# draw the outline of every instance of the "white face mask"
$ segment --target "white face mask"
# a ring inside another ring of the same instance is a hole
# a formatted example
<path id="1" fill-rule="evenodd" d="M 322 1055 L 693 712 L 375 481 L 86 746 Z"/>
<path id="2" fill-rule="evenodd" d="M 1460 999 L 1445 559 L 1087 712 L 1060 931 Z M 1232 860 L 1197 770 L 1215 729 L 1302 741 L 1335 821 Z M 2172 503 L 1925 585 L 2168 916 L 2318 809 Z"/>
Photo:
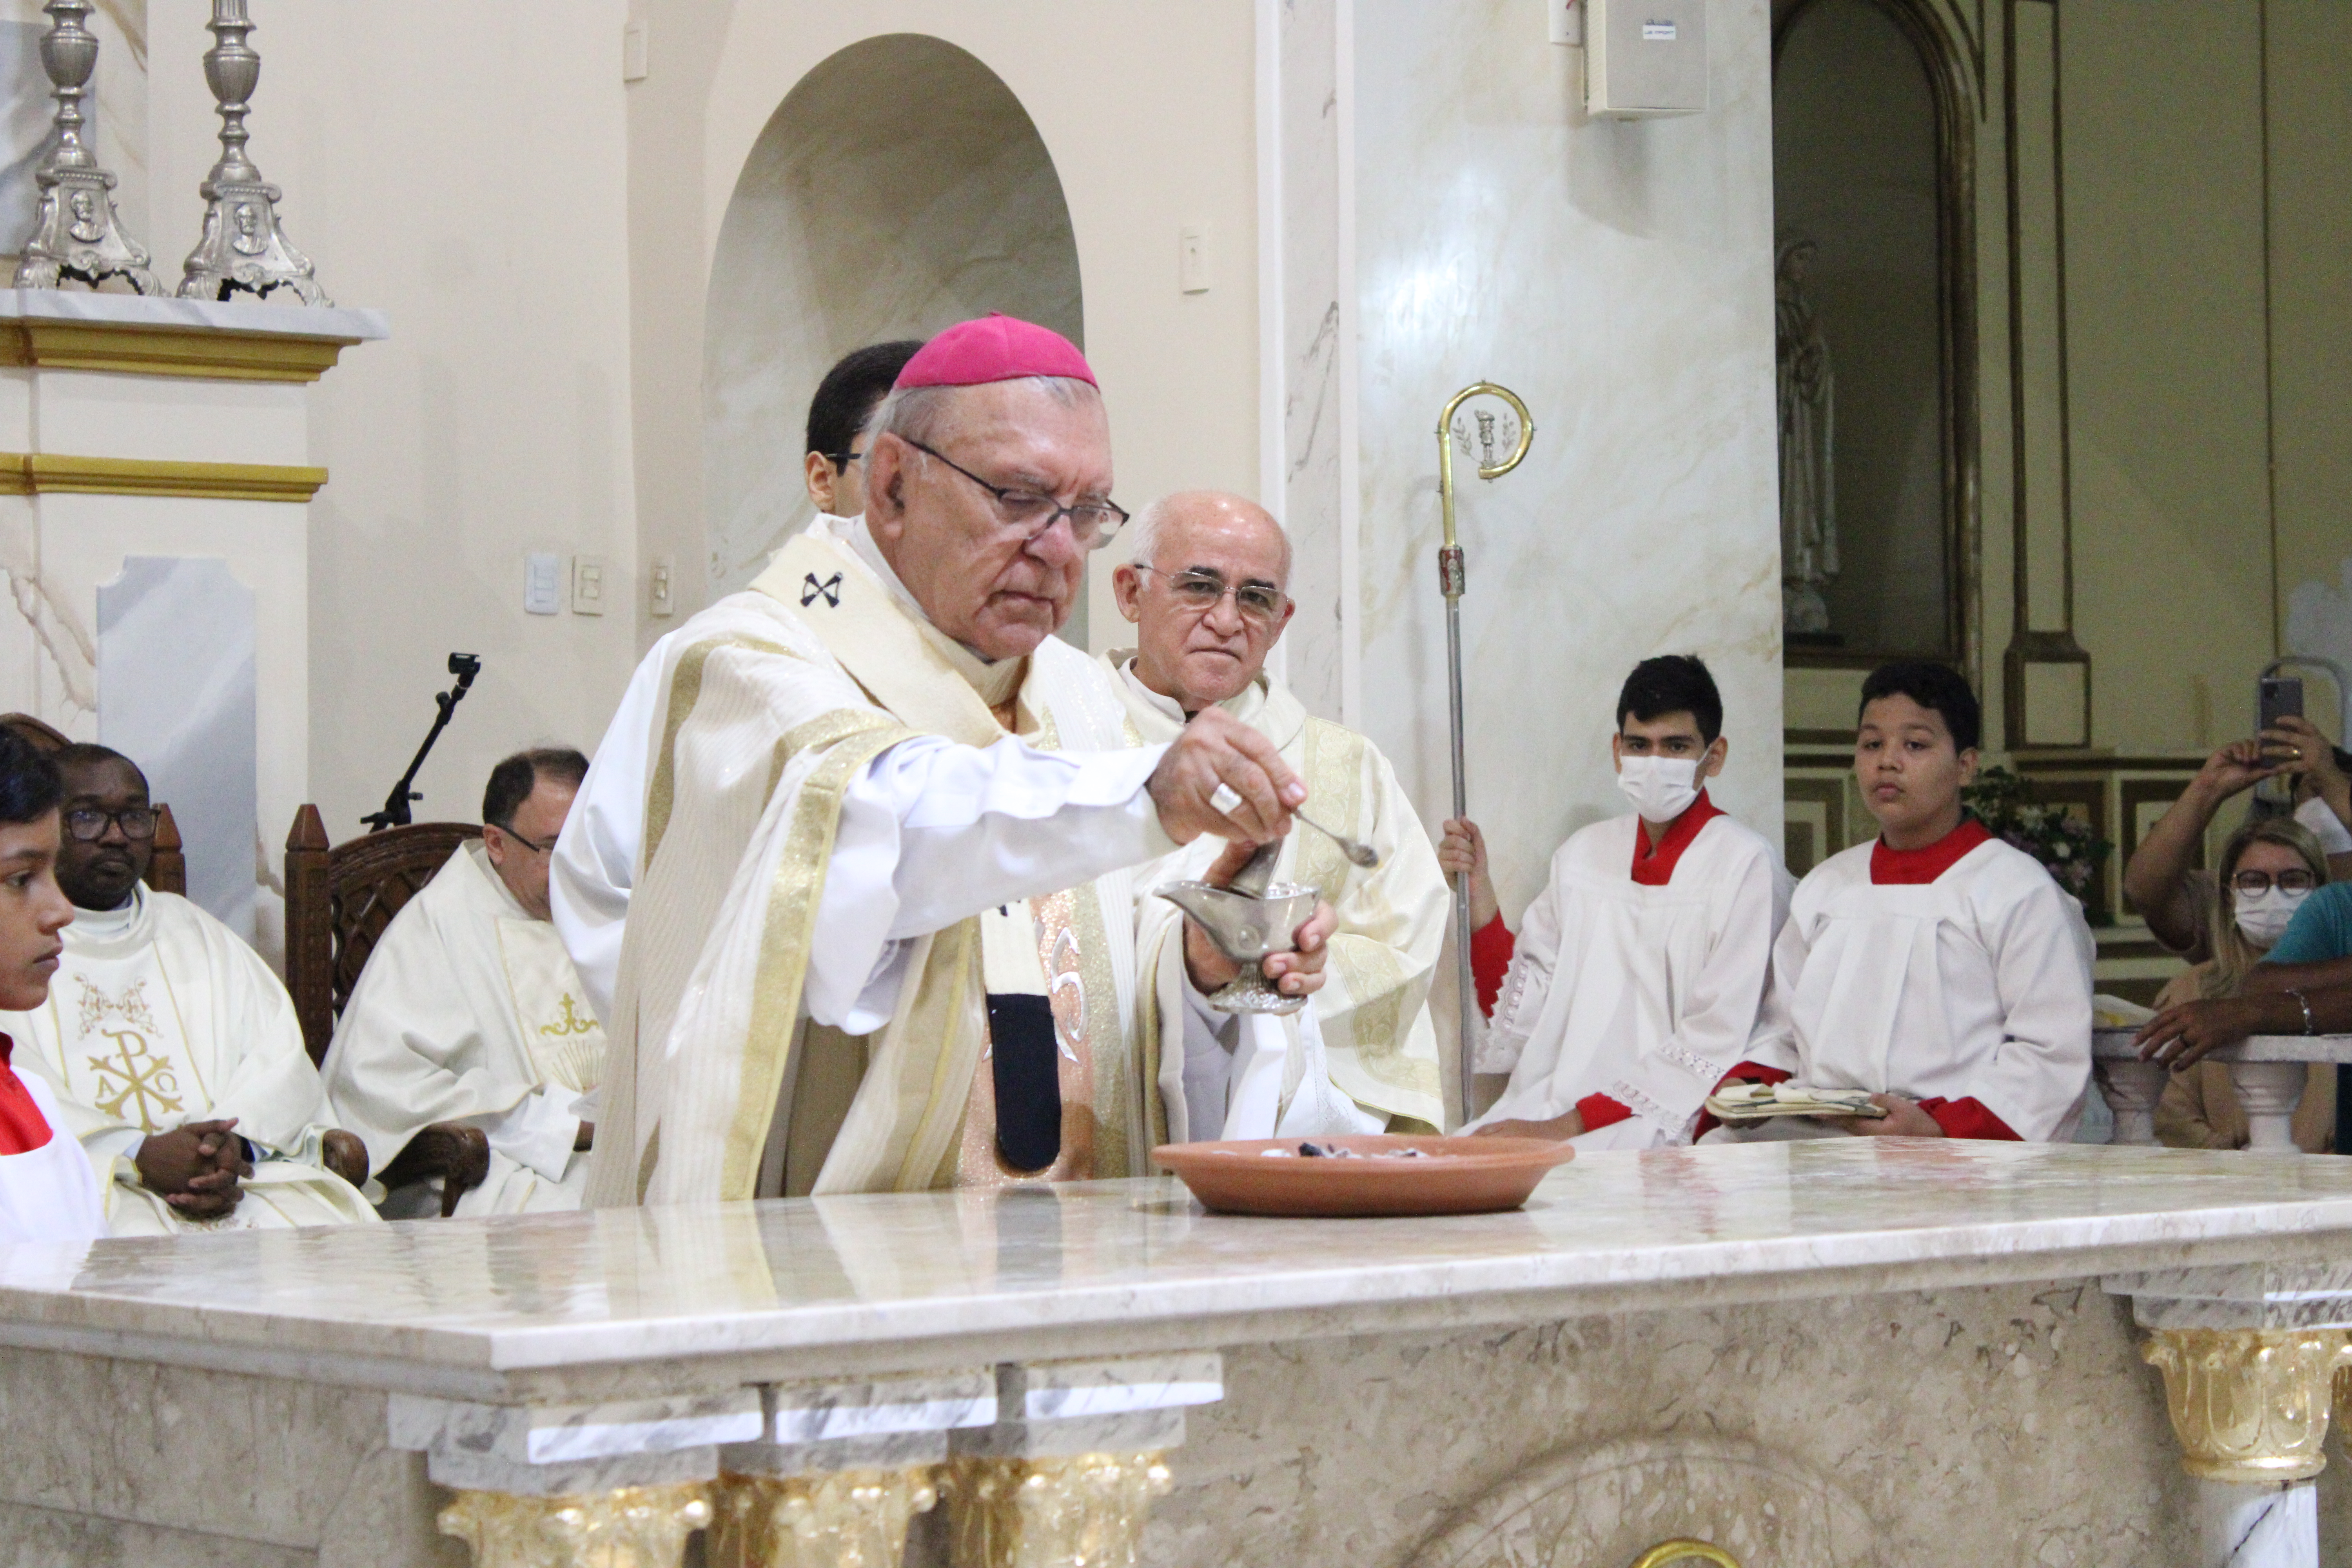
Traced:
<path id="1" fill-rule="evenodd" d="M 1660 824 L 1672 822 L 1697 799 L 1697 760 L 1644 755 L 1620 758 L 1618 784 L 1645 820 Z"/>
<path id="2" fill-rule="evenodd" d="M 2298 908 L 2310 895 L 2310 889 L 2290 890 L 2273 887 L 2255 896 L 2233 892 L 2233 915 L 2240 932 L 2253 945 L 2266 950 L 2275 944 L 2284 932 Z"/>

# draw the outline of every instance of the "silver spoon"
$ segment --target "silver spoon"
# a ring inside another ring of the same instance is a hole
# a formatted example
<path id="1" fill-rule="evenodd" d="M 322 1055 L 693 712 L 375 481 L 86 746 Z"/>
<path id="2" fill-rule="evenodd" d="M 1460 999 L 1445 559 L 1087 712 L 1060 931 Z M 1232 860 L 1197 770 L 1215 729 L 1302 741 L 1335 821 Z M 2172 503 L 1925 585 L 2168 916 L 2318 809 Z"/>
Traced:
<path id="1" fill-rule="evenodd" d="M 1373 868 L 1380 865 L 1381 857 L 1370 847 L 1352 837 L 1337 832 L 1306 816 L 1303 813 L 1294 810 L 1291 814 L 1296 819 L 1333 840 L 1350 862 L 1360 868 Z"/>

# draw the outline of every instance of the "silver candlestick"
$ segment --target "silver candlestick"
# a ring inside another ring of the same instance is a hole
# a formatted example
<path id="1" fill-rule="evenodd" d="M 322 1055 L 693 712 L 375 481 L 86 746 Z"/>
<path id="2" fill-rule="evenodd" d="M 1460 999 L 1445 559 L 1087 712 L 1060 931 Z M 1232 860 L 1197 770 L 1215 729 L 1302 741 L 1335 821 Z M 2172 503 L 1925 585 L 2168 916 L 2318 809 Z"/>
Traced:
<path id="1" fill-rule="evenodd" d="M 292 291 L 305 306 L 332 305 L 315 280 L 313 264 L 285 239 L 276 209 L 282 190 L 266 182 L 245 152 L 248 134 L 244 123 L 259 74 L 259 57 L 246 41 L 254 26 L 247 16 L 247 0 L 215 0 L 209 29 L 215 42 L 204 57 L 206 79 L 217 100 L 222 155 L 199 190 L 208 202 L 201 241 L 186 259 L 179 297 L 223 300 L 240 290 L 263 299 L 281 289 Z"/>
<path id="2" fill-rule="evenodd" d="M 93 8 L 89 0 L 50 0 L 43 8 L 53 23 L 40 42 L 40 58 L 58 106 L 55 118 L 56 141 L 35 176 L 41 194 L 35 233 L 26 247 L 13 283 L 16 288 L 56 289 L 68 278 L 96 288 L 108 278 L 121 278 L 142 296 L 163 292 L 149 269 L 151 253 L 125 237 L 111 195 L 118 178 L 101 167 L 82 139 L 84 119 L 80 106 L 97 61 L 100 41 L 83 24 Z"/>

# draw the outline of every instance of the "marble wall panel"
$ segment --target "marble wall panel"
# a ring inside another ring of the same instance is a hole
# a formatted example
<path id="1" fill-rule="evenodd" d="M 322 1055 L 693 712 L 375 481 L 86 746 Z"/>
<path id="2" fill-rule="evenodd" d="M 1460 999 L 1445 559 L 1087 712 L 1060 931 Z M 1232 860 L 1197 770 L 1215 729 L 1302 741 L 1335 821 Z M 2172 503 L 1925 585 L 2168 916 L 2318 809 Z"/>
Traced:
<path id="1" fill-rule="evenodd" d="M 146 773 L 153 799 L 170 804 L 185 845 L 188 898 L 252 942 L 257 886 L 253 837 L 258 815 L 255 595 L 217 558 L 127 556 L 119 577 L 98 587 L 100 741 L 133 759 Z"/>
<path id="2" fill-rule="evenodd" d="M 1535 10 L 1514 0 L 1474 0 L 1436 14 L 1408 0 L 1355 0 L 1357 263 L 1360 305 L 1361 555 L 1362 728 L 1388 753 L 1427 821 L 1443 817 L 1450 796 L 1444 616 L 1433 563 L 1439 535 L 1433 420 L 1447 396 L 1482 376 L 1509 385 L 1528 402 L 1538 429 L 1526 464 L 1494 484 L 1462 479 L 1470 810 L 1486 826 L 1506 913 L 1515 914 L 1540 886 L 1549 853 L 1570 831 L 1627 808 L 1612 783 L 1607 743 L 1616 691 L 1633 663 L 1658 652 L 1698 652 L 1725 692 L 1731 760 L 1715 798 L 1769 839 L 1780 838 L 1780 677 L 1773 389 L 1769 13 L 1764 0 L 1720 0 L 1708 10 L 1712 107 L 1704 115 L 1642 121 L 1592 121 L 1581 111 L 1581 51 L 1550 45 Z"/>

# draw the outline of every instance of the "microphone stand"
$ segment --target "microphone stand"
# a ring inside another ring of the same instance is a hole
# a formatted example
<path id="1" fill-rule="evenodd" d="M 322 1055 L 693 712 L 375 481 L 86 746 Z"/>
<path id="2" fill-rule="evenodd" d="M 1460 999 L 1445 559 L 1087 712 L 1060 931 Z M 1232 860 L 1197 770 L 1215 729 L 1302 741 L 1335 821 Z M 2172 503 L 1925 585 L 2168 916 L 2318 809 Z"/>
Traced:
<path id="1" fill-rule="evenodd" d="M 362 818 L 371 834 L 411 824 L 410 804 L 423 797 L 412 785 L 440 733 L 446 727 L 458 702 L 463 700 L 482 665 L 479 656 L 452 652 L 448 657 L 447 670 L 457 678 L 450 691 L 436 694 L 436 717 L 407 768 L 389 794 L 383 808 Z"/>

